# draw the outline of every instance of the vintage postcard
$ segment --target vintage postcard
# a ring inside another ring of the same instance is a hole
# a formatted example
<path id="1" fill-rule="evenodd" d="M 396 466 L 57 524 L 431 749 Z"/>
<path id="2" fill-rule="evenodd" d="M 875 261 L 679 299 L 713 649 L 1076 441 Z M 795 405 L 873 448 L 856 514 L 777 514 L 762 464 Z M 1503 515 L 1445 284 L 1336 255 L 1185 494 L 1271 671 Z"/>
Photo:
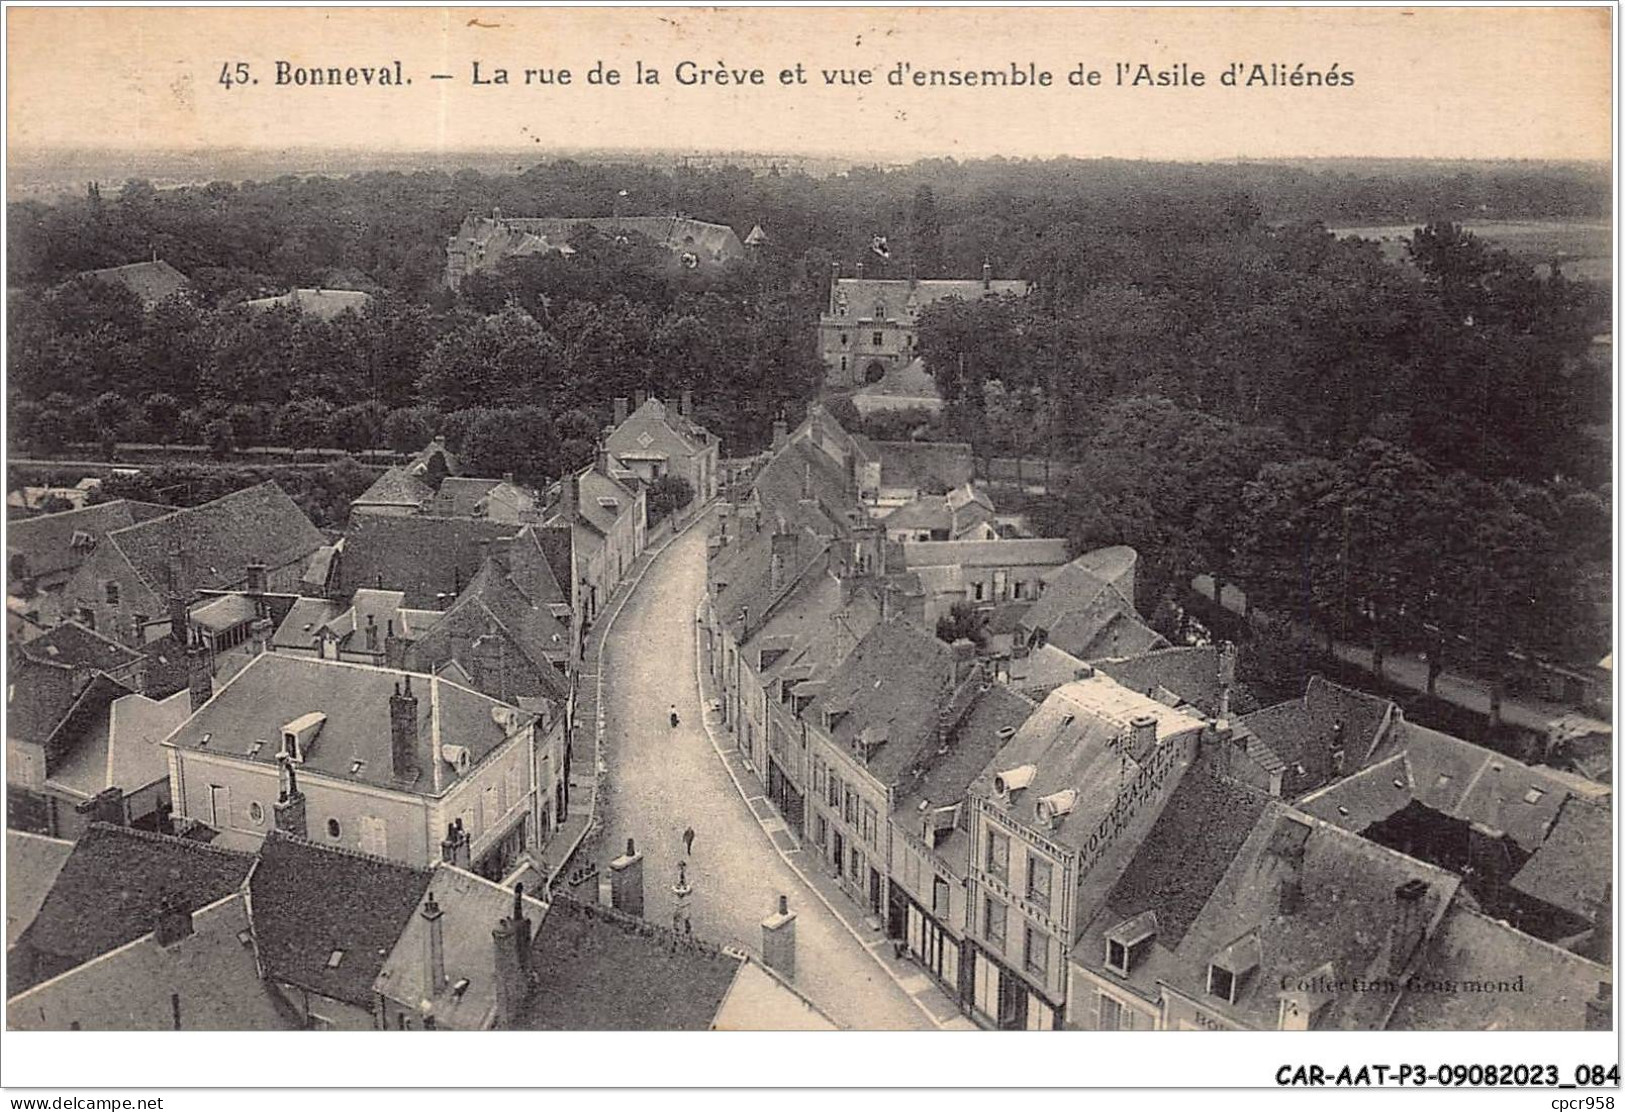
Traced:
<path id="1" fill-rule="evenodd" d="M 1268 1040 L 1180 1040 L 1198 1085 L 1614 1087 L 1613 20 L 1610 6 L 1421 7 L 8 8 L 6 12 L 6 997 L 7 1085 L 387 1085 L 407 1031 L 490 1032 L 491 1071 L 444 1084 L 1168 1084 L 1160 1031 L 1274 1032 Z M 1069 1048 L 1023 1074 L 950 1079 L 929 1064 L 998 1030 Z M 161 1031 L 208 1054 L 82 1053 L 71 1032 Z M 617 1077 L 615 1040 L 629 1032 L 718 1032 L 663 1048 L 646 1078 Z M 374 1032 L 377 1038 L 304 1039 L 295 1079 L 243 1032 Z M 940 1042 L 899 1064 L 855 1032 L 928 1032 Z M 537 1059 L 599 1063 L 571 1078 L 524 1072 Z"/>

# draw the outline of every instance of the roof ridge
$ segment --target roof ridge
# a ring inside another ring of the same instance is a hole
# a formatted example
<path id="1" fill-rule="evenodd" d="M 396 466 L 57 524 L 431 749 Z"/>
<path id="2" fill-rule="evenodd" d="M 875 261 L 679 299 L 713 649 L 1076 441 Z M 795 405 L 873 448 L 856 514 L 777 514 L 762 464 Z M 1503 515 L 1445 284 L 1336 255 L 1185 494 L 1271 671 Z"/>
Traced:
<path id="1" fill-rule="evenodd" d="M 709 957 L 725 957 L 731 960 L 739 960 L 726 953 L 720 945 L 689 935 L 679 935 L 669 927 L 610 908 L 583 901 L 561 891 L 553 893 L 549 907 L 571 912 L 581 918 L 608 922 L 628 933 L 659 940 L 673 948 L 682 947 Z"/>
<path id="2" fill-rule="evenodd" d="M 278 829 L 272 829 L 266 833 L 266 841 L 274 840 L 285 841 L 317 850 L 384 865 L 428 878 L 432 876 L 432 868 L 409 865 L 393 859 L 347 847 L 320 843 L 308 838 L 300 837 Z"/>
<path id="3" fill-rule="evenodd" d="M 94 820 L 86 829 L 86 833 L 114 834 L 152 843 L 172 845 L 227 857 L 252 861 L 256 855 L 246 851 L 230 849 L 176 835 L 168 835 Z M 81 834 L 80 843 L 85 839 Z"/>

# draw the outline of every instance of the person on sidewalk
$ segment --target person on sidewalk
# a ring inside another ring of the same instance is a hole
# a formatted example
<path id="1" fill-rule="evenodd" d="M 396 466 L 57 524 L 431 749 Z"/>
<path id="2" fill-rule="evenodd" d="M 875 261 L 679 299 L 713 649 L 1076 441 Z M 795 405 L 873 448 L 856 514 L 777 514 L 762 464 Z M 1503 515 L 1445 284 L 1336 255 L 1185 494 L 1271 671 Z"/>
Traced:
<path id="1" fill-rule="evenodd" d="M 682 836 L 685 848 L 685 856 L 692 856 L 692 848 L 695 836 L 695 832 L 691 826 L 685 829 Z"/>
<path id="2" fill-rule="evenodd" d="M 671 728 L 675 729 L 679 725 L 680 721 L 678 713 L 675 704 L 671 704 L 669 715 Z"/>

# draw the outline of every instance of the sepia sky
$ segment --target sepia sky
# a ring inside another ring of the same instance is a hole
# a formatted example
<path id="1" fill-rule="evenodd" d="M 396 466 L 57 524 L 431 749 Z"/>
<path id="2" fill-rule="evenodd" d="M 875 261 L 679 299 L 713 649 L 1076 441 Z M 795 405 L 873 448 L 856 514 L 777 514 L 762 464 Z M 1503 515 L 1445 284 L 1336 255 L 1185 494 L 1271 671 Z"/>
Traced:
<path id="1" fill-rule="evenodd" d="M 1609 9 L 1388 8 L 1298 9 L 541 8 L 369 9 L 9 9 L 7 59 L 9 146 L 162 149 L 330 147 L 410 150 L 498 148 L 607 147 L 853 154 L 893 161 L 925 156 L 1055 156 L 1196 159 L 1357 156 L 1372 157 L 1606 159 L 1611 155 Z M 1038 67 L 1055 75 L 1051 88 L 895 88 L 884 76 L 899 61 L 920 69 Z M 274 65 L 388 67 L 398 58 L 412 83 L 401 88 L 277 88 Z M 1307 70 L 1352 72 L 1353 86 L 1225 88 L 1217 79 L 1230 64 L 1301 64 Z M 679 87 L 673 69 L 684 59 L 707 67 L 762 68 L 767 83 L 759 88 Z M 1117 64 L 1168 69 L 1182 63 L 1207 72 L 1207 86 L 1121 88 L 1114 84 Z M 874 67 L 875 85 L 825 87 L 820 69 Z M 588 86 L 585 74 L 597 59 L 624 72 L 620 87 Z M 523 85 L 523 69 L 571 69 L 569 85 Z M 259 85 L 225 88 L 219 80 L 223 65 L 245 61 Z M 476 87 L 469 82 L 476 59 L 486 73 L 505 66 L 511 85 Z M 637 59 L 660 69 L 659 87 L 631 85 Z M 1066 77 L 1079 64 L 1102 73 L 1097 87 L 1072 87 Z M 800 62 L 809 83 L 782 87 L 778 72 Z"/>

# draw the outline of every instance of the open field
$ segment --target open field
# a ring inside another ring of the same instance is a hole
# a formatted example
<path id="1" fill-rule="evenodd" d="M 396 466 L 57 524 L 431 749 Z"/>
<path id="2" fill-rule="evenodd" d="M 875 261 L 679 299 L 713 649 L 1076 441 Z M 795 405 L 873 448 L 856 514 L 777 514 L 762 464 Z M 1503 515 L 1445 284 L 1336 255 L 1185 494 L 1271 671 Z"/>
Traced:
<path id="1" fill-rule="evenodd" d="M 1607 283 L 1611 278 L 1611 228 L 1607 221 L 1492 221 L 1465 221 L 1463 227 L 1482 238 L 1540 265 L 1542 273 L 1553 258 L 1558 259 L 1566 276 Z M 1399 224 L 1343 227 L 1328 229 L 1338 236 L 1356 236 L 1381 242 L 1388 257 L 1397 258 L 1404 253 L 1404 241 L 1418 226 L 1414 223 Z"/>

